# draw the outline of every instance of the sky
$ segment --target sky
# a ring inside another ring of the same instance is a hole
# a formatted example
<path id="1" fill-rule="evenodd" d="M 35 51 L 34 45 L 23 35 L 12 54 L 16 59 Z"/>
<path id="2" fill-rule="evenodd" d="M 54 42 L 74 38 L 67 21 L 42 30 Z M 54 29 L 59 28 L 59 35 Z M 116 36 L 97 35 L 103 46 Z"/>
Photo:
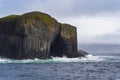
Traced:
<path id="1" fill-rule="evenodd" d="M 46 13 L 50 15 L 62 23 L 67 23 L 77 27 L 78 40 L 78 44 L 99 44 L 103 43 L 108 44 L 120 44 L 120 0 L 0 0 L 0 17 L 3 17 L 12 14 L 22 14 L 28 12 L 34 11 L 38 11 Z"/>

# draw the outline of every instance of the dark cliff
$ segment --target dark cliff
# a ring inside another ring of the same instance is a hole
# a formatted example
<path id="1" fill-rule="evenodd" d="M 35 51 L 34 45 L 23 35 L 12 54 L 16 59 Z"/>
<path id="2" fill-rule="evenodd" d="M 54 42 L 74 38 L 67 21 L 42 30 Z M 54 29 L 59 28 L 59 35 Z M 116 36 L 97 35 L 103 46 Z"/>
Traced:
<path id="1" fill-rule="evenodd" d="M 66 55 L 68 57 L 79 57 L 80 55 L 78 54 L 81 54 L 77 52 L 77 36 L 76 27 L 66 24 L 62 24 L 56 21 L 55 19 L 48 15 L 44 13 L 38 12 L 30 12 L 32 13 L 28 13 L 21 15 L 12 15 L 2 18 L 0 18 L 0 56 L 9 58 L 18 59 L 35 58 L 46 59 L 50 58 L 52 56 L 57 56 L 61 57 L 64 55 Z"/>
<path id="2" fill-rule="evenodd" d="M 70 26 L 72 25 L 65 24 L 61 24 L 60 29 L 61 27 L 60 32 L 60 33 L 56 39 L 55 44 L 53 46 L 54 51 L 53 49 L 52 52 L 51 52 L 53 56 L 59 56 L 57 55 L 61 56 L 66 55 L 68 57 L 76 57 L 77 49 L 77 31 L 76 27 Z"/>

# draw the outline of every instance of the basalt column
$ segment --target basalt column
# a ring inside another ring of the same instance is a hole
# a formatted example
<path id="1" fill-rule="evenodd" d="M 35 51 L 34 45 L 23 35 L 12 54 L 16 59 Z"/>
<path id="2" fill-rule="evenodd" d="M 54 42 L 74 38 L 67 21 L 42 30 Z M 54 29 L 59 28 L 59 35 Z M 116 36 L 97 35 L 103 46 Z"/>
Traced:
<path id="1" fill-rule="evenodd" d="M 24 52 L 20 54 L 24 57 L 22 58 L 36 58 L 45 59 L 50 58 L 50 46 L 53 41 L 57 36 L 60 32 L 58 31 L 60 30 L 59 27 L 60 27 L 57 21 L 51 17 L 49 15 L 37 12 L 32 12 L 34 13 L 30 13 L 22 15 L 19 19 L 17 24 L 19 25 L 18 29 L 18 33 L 19 33 L 23 32 L 24 34 L 25 35 L 23 45 L 24 43 Z M 22 31 L 22 27 L 24 28 Z"/>
<path id="2" fill-rule="evenodd" d="M 26 13 L 22 15 L 12 15 L 1 18 L 0 19 L 0 57 L 10 58 L 15 59 L 32 59 L 36 58 L 43 59 L 48 59 L 52 57 L 50 56 L 55 56 L 60 57 L 64 56 L 64 55 L 68 57 L 78 57 L 85 52 L 77 52 L 77 31 L 76 27 L 72 26 L 68 24 L 62 24 L 60 23 L 52 17 L 47 14 L 40 12 L 34 11 L 36 12 L 32 12 Z"/>
<path id="3" fill-rule="evenodd" d="M 77 57 L 78 56 L 77 53 L 77 34 L 76 27 L 66 24 L 61 24 L 61 29 L 59 30 L 61 30 L 59 35 L 57 37 L 51 49 L 51 55 L 53 56 L 57 56 L 61 57 L 65 55 L 65 56 L 70 57 Z"/>

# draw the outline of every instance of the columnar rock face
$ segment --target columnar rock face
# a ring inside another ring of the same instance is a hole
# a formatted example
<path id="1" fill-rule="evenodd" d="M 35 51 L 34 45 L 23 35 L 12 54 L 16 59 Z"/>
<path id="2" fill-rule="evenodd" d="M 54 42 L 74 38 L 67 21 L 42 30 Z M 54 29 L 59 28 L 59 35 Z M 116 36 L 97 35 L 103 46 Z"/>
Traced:
<path id="1" fill-rule="evenodd" d="M 38 58 L 43 59 L 47 59 L 51 57 L 52 56 L 61 56 L 65 55 L 68 57 L 78 57 L 77 48 L 77 39 L 76 28 L 70 25 L 66 24 L 62 24 L 56 21 L 55 19 L 48 15 L 44 13 L 38 12 L 30 12 L 32 13 L 28 13 L 21 15 L 13 15 L 2 18 L 0 18 L 0 56 L 3 57 L 11 58 L 16 59 Z"/>
<path id="2" fill-rule="evenodd" d="M 53 48 L 51 52 L 53 56 L 59 56 L 57 55 L 61 56 L 66 55 L 64 56 L 71 57 L 76 57 L 77 55 L 76 56 L 77 50 L 77 31 L 76 27 L 66 24 L 61 24 L 61 26 L 60 33 L 56 39 L 55 44 L 54 42 Z"/>
<path id="3" fill-rule="evenodd" d="M 59 24 L 56 20 L 49 16 L 49 15 L 37 12 L 31 12 L 33 13 L 28 13 L 21 16 L 18 20 L 17 25 L 18 23 L 17 27 L 19 24 L 18 31 L 19 29 L 18 33 L 21 34 L 22 31 L 23 33 L 22 37 L 24 34 L 23 44 L 23 48 L 22 52 L 23 50 L 22 54 L 20 53 L 22 58 L 46 58 L 50 57 L 50 49 L 52 41 L 55 39 L 60 32 L 60 28 Z M 23 28 L 23 29 L 20 28 L 24 27 Z"/>

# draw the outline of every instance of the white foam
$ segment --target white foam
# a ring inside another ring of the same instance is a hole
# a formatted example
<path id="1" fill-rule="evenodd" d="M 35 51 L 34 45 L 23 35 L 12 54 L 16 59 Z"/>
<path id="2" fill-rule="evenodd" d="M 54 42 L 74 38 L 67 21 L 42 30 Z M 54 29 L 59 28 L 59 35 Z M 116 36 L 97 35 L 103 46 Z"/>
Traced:
<path id="1" fill-rule="evenodd" d="M 97 61 L 103 61 L 105 59 L 100 57 L 101 56 L 94 56 L 90 54 L 85 57 L 77 58 L 70 58 L 64 57 L 66 56 L 59 58 L 61 57 L 53 57 L 53 61 L 64 62 L 87 62 L 93 61 L 97 62 L 95 61 L 99 62 Z"/>
<path id="2" fill-rule="evenodd" d="M 92 61 L 103 61 L 105 59 L 99 56 L 94 56 L 90 54 L 88 55 L 86 57 L 82 57 L 81 60 Z"/>
<path id="3" fill-rule="evenodd" d="M 48 62 L 46 63 L 55 62 L 95 62 L 108 61 L 115 61 L 116 60 L 120 62 L 120 57 L 110 56 L 94 56 L 90 54 L 85 57 L 77 58 L 67 58 L 66 56 L 62 57 L 52 57 L 52 59 L 44 60 L 39 59 L 35 58 L 36 59 L 30 59 L 16 60 L 10 59 L 0 58 L 0 63 L 44 63 Z"/>
<path id="4" fill-rule="evenodd" d="M 77 62 L 81 59 L 77 58 L 68 58 L 65 56 L 63 57 L 53 57 L 53 61 L 58 62 Z"/>
<path id="5" fill-rule="evenodd" d="M 9 59 L 3 58 L 0 57 L 0 63 L 4 63 L 8 61 L 9 61 Z"/>

